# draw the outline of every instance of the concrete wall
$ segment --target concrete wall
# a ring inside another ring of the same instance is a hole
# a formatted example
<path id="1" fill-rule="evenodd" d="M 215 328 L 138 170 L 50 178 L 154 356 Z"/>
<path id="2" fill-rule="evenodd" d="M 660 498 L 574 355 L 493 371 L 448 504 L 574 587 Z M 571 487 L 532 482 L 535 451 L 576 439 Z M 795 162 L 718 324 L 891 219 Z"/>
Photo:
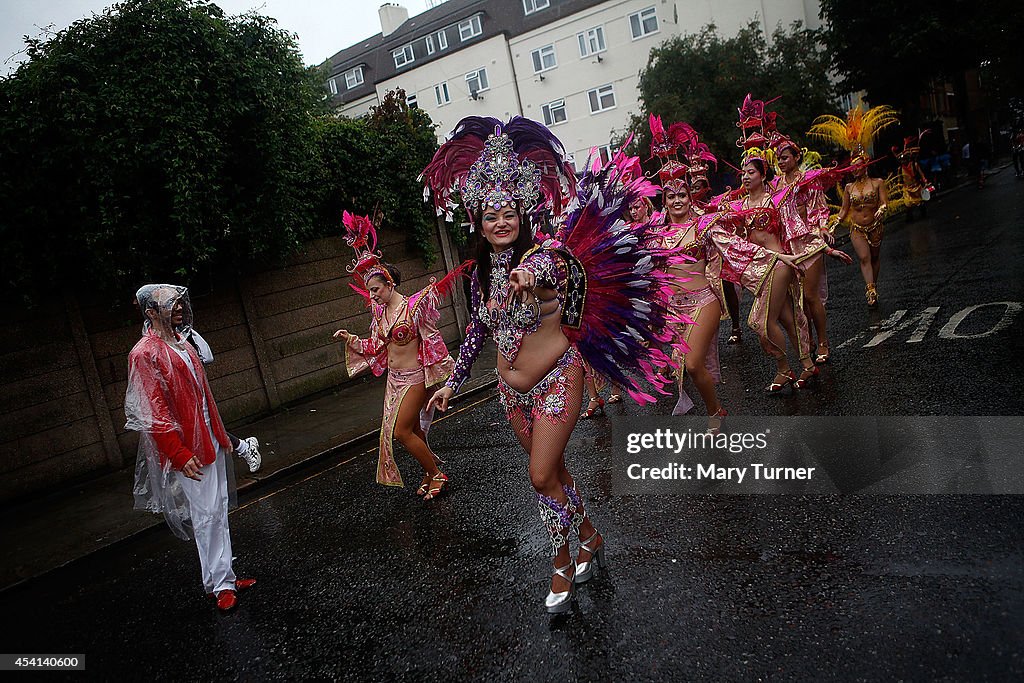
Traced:
<path id="1" fill-rule="evenodd" d="M 0 327 L 0 503 L 55 489 L 111 470 L 134 465 L 137 436 L 124 431 L 123 402 L 127 379 L 127 354 L 140 336 L 141 323 L 130 303 L 133 293 L 126 293 L 124 305 L 114 308 L 95 305 L 82 290 L 35 311 L 11 314 Z M 263 416 L 282 405 L 344 384 L 347 380 L 339 345 L 330 336 L 341 327 L 366 334 L 370 314 L 350 287 L 346 268 L 353 254 L 340 237 L 316 240 L 281 266 L 236 281 L 228 280 L 215 284 L 212 293 L 192 297 L 196 327 L 211 344 L 216 361 L 206 369 L 221 413 L 228 425 Z M 384 229 L 379 234 L 383 254 L 403 271 L 403 291 L 410 294 L 445 273 L 441 258 L 429 269 L 405 247 L 403 235 Z M 445 303 L 439 329 L 450 346 L 461 339 L 452 302 Z"/>

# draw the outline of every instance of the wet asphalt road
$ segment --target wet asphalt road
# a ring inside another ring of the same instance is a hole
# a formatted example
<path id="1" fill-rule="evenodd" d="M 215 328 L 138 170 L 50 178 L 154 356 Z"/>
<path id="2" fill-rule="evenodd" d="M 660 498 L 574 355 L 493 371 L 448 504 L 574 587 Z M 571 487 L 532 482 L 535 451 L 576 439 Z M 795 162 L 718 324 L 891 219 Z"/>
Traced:
<path id="1" fill-rule="evenodd" d="M 219 615 L 200 589 L 195 549 L 161 529 L 85 559 L 0 596 L 5 622 L 15 625 L 2 650 L 85 653 L 89 678 L 423 680 L 426 676 L 541 680 L 1019 680 L 1024 671 L 1024 500 L 1013 496 L 618 496 L 613 489 L 609 421 L 580 422 L 566 454 L 596 524 L 606 536 L 610 569 L 580 589 L 576 610 L 551 618 L 541 610 L 548 579 L 548 552 L 522 455 L 496 401 L 483 396 L 436 425 L 431 438 L 453 481 L 450 494 L 426 505 L 411 492 L 374 485 L 375 455 L 365 447 L 252 496 L 231 518 L 238 574 L 260 579 L 233 614 Z M 970 305 L 1024 300 L 1024 186 L 1004 170 L 981 192 L 960 190 L 931 205 L 928 220 L 891 224 L 883 246 L 880 310 L 868 312 L 857 267 L 830 266 L 832 335 L 836 354 L 817 388 L 781 398 L 759 394 L 772 373 L 749 332 L 741 347 L 722 347 L 724 403 L 737 415 L 1021 415 L 1022 319 L 991 335 L 966 340 L 939 335 L 952 315 Z M 939 308 L 920 342 L 907 342 L 917 325 L 869 348 L 876 326 L 903 309 L 911 317 L 928 307 Z M 965 319 L 956 334 L 980 334 L 995 324 L 1004 309 L 990 306 Z M 649 408 L 615 407 L 625 414 L 669 414 L 672 400 Z M 403 453 L 398 460 L 408 481 L 417 478 L 413 461 Z"/>

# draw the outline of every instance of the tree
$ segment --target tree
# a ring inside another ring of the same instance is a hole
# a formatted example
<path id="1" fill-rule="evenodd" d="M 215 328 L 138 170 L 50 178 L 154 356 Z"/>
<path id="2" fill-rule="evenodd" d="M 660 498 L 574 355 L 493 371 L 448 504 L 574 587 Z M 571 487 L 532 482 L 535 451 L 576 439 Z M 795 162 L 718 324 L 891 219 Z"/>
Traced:
<path id="1" fill-rule="evenodd" d="M 1024 32 L 1024 14 L 1017 3 L 1006 0 L 950 0 L 943 2 L 916 0 L 893 2 L 878 0 L 821 0 L 821 14 L 825 27 L 823 38 L 833 57 L 834 67 L 841 75 L 840 85 L 848 91 L 864 90 L 872 104 L 890 103 L 904 109 L 908 120 L 916 123 L 920 95 L 925 92 L 932 80 L 939 77 L 954 80 L 966 70 L 980 68 L 986 71 L 986 81 L 994 86 L 993 90 L 1004 99 L 1024 93 L 1024 76 L 1021 69 L 1019 36 Z"/>
<path id="2" fill-rule="evenodd" d="M 272 19 L 252 14 L 229 20 L 216 5 L 186 0 L 130 0 L 71 26 L 48 41 L 28 39 L 28 62 L 0 83 L 0 206 L 0 236 L 15 268 L 5 270 L 3 289 L 23 295 L 48 285 L 75 282 L 123 293 L 147 279 L 184 278 L 233 260 L 246 261 L 291 250 L 314 230 L 306 161 L 311 152 L 310 117 L 323 106 L 318 84 L 304 67 L 292 36 L 276 28 Z"/>
<path id="3" fill-rule="evenodd" d="M 783 96 L 773 107 L 780 113 L 779 129 L 800 142 L 815 116 L 836 111 L 836 92 L 829 75 L 829 59 L 823 48 L 818 31 L 806 29 L 797 21 L 788 30 L 776 29 L 768 43 L 757 22 L 752 22 L 732 38 L 722 39 L 712 23 L 696 34 L 672 37 L 651 51 L 648 65 L 641 75 L 639 85 L 643 114 L 634 117 L 630 125 L 641 157 L 647 157 L 651 135 L 647 121 L 649 112 L 662 116 L 664 122 L 685 121 L 692 124 L 719 159 L 736 163 L 740 153 L 735 144 L 737 137 L 737 109 L 748 92 L 763 100 Z"/>

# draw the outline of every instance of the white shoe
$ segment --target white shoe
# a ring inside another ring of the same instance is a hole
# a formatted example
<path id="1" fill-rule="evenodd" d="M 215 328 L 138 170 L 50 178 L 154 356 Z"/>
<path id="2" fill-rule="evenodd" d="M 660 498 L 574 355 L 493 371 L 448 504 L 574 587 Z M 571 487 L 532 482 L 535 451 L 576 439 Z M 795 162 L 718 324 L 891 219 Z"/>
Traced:
<path id="1" fill-rule="evenodd" d="M 262 463 L 262 458 L 259 449 L 259 442 L 255 436 L 243 439 L 248 446 L 248 450 L 242 455 L 248 466 L 250 473 L 256 472 L 260 467 Z"/>

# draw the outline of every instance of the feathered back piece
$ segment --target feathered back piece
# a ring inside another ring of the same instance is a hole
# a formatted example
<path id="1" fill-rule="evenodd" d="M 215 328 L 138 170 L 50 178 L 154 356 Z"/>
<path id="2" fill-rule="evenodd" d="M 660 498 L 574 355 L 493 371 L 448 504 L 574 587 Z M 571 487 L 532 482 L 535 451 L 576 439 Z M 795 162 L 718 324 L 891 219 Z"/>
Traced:
<path id="1" fill-rule="evenodd" d="M 896 111 L 888 105 L 881 105 L 865 110 L 860 105 L 849 111 L 845 119 L 832 115 L 825 115 L 817 118 L 807 134 L 848 150 L 855 159 L 870 160 L 869 149 L 880 131 L 898 122 Z"/>
<path id="2" fill-rule="evenodd" d="M 485 207 L 510 206 L 524 213 L 533 212 L 541 203 L 557 215 L 562 212 L 570 198 L 575 182 L 575 173 L 561 142 L 543 124 L 515 115 L 506 124 L 493 117 L 469 116 L 460 121 L 419 177 L 425 182 L 424 201 L 428 200 L 432 192 L 437 213 L 453 221 L 452 211 L 457 205 L 453 195 L 458 193 L 471 218 Z"/>
<path id="3" fill-rule="evenodd" d="M 624 388 L 640 404 L 656 400 L 643 385 L 648 385 L 661 394 L 669 383 L 656 370 L 672 362 L 659 347 L 673 339 L 666 326 L 670 321 L 667 305 L 673 279 L 666 271 L 667 266 L 684 262 L 687 258 L 652 247 L 650 223 L 629 224 L 624 215 L 628 206 L 656 188 L 643 177 L 632 177 L 623 171 L 634 166 L 633 160 L 617 155 L 605 165 L 589 165 L 577 186 L 577 197 L 566 214 L 564 223 L 550 245 L 568 255 L 569 280 L 583 283 L 584 297 L 568 297 L 564 308 L 580 323 L 563 328 L 595 371 Z"/>
<path id="4" fill-rule="evenodd" d="M 356 256 L 346 270 L 354 276 L 360 277 L 365 285 L 372 277 L 379 276 L 394 287 L 394 283 L 390 273 L 384 265 L 382 253 L 376 251 L 377 241 L 376 228 L 369 216 L 359 216 L 344 210 L 343 215 L 346 242 L 355 252 Z"/>

